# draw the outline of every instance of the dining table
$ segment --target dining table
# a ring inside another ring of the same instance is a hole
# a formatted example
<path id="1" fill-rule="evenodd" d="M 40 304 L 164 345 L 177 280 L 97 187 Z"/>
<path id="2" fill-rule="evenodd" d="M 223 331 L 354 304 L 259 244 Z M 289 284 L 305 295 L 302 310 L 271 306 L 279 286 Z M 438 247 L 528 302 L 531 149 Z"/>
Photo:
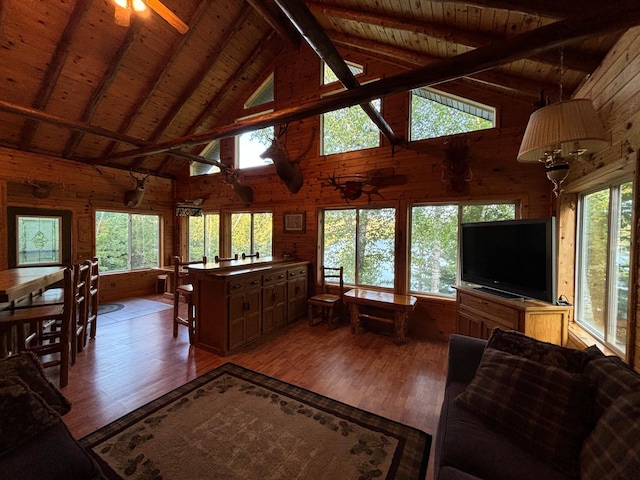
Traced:
<path id="1" fill-rule="evenodd" d="M 64 266 L 34 266 L 32 267 L 18 267 L 0 271 L 0 309 L 4 306 L 5 308 L 26 295 L 43 290 L 47 287 L 62 280 L 64 275 Z"/>

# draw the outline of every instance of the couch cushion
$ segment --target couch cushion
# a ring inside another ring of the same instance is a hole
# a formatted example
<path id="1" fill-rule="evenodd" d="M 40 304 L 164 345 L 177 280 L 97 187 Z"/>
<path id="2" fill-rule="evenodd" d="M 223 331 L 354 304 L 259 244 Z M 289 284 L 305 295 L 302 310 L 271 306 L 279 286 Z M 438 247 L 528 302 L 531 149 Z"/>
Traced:
<path id="1" fill-rule="evenodd" d="M 577 475 L 579 454 L 584 439 L 591 429 L 593 388 L 585 375 L 571 373 L 498 350 L 487 348 L 474 378 L 457 400 L 458 404 L 472 413 L 495 426 L 496 430 L 505 434 L 515 441 L 530 449 L 542 459 L 548 461 L 569 475 Z"/>
<path id="2" fill-rule="evenodd" d="M 612 403 L 599 420 L 594 429 L 584 442 L 580 457 L 581 480 L 628 480 L 637 479 L 640 475 L 640 426 L 637 422 L 640 418 L 640 391 L 621 395 Z"/>
<path id="3" fill-rule="evenodd" d="M 567 480 L 572 478 L 549 463 L 542 461 L 532 453 L 530 449 L 519 444 L 507 436 L 498 432 L 487 422 L 457 405 L 454 400 L 467 386 L 463 383 L 453 383 L 446 389 L 435 444 L 435 478 L 439 480 L 448 479 L 452 469 L 458 470 L 479 478 L 497 480 Z"/>
<path id="4" fill-rule="evenodd" d="M 0 378 L 6 378 L 12 376 L 19 377 L 30 389 L 41 397 L 50 407 L 61 415 L 68 413 L 71 407 L 71 403 L 46 377 L 42 369 L 42 365 L 34 354 L 30 352 L 23 352 L 16 355 L 4 358 L 0 360 Z"/>
<path id="5" fill-rule="evenodd" d="M 550 366 L 559 368 L 572 373 L 579 373 L 583 371 L 584 367 L 591 357 L 588 352 L 578 350 L 564 347 L 532 338 L 518 332 L 505 330 L 496 327 L 488 341 L 487 348 L 492 348 L 516 355 Z"/>
<path id="6" fill-rule="evenodd" d="M 619 358 L 612 356 L 605 356 L 607 357 L 596 358 L 590 361 L 585 368 L 584 373 L 590 375 L 595 379 L 596 387 L 594 413 L 596 419 L 600 417 L 613 402 L 616 398 L 625 393 L 629 393 L 635 391 L 640 391 L 640 376 Z"/>
<path id="7" fill-rule="evenodd" d="M 15 448 L 20 448 L 32 438 L 60 421 L 60 416 L 48 406 L 40 396 L 32 392 L 26 384 L 18 377 L 0 378 L 0 457 Z"/>

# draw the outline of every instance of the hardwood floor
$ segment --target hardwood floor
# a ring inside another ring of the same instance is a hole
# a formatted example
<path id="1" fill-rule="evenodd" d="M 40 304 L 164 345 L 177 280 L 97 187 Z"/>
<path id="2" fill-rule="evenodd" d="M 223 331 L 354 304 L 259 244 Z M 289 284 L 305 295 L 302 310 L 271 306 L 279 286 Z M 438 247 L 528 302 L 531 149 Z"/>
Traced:
<path id="1" fill-rule="evenodd" d="M 62 417 L 76 439 L 80 438 L 165 393 L 226 362 L 231 362 L 425 431 L 435 437 L 438 416 L 443 395 L 446 366 L 446 342 L 409 339 L 405 346 L 396 346 L 389 336 L 367 332 L 358 336 L 351 335 L 347 324 L 329 332 L 324 324 L 308 328 L 306 320 L 302 319 L 274 335 L 234 355 L 221 357 L 189 345 L 186 328 L 180 328 L 178 338 L 172 337 L 171 308 L 158 311 L 159 302 L 171 306 L 161 295 L 138 299 L 126 299 L 124 309 L 99 315 L 97 337 L 78 356 L 77 363 L 70 369 L 69 384 L 61 390 L 73 403 L 72 411 Z M 431 456 L 427 478 L 432 478 L 433 460 Z"/>

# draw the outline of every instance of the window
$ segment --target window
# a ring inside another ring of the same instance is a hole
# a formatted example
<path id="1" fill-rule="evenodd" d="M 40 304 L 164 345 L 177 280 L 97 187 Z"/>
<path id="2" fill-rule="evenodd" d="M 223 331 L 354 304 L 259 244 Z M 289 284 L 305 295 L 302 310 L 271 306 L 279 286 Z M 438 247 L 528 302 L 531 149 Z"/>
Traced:
<path id="1" fill-rule="evenodd" d="M 190 261 L 200 260 L 203 256 L 207 256 L 207 258 L 213 260 L 216 255 L 220 256 L 220 214 L 207 214 L 197 217 L 188 217 L 189 241 L 189 247 L 188 249 Z"/>
<path id="2" fill-rule="evenodd" d="M 273 71 L 255 91 L 244 104 L 244 108 L 246 109 L 269 103 L 274 101 L 274 76 Z"/>
<path id="3" fill-rule="evenodd" d="M 271 144 L 274 137 L 274 127 L 266 127 L 266 128 L 242 134 L 236 137 L 236 163 L 238 168 L 250 168 L 259 166 L 268 165 L 273 163 L 270 158 L 261 158 L 260 154 L 264 152 Z"/>
<path id="4" fill-rule="evenodd" d="M 220 172 L 220 168 L 214 165 L 195 161 L 190 162 L 190 176 L 212 174 Z M 214 141 L 206 145 L 204 149 L 200 152 L 200 156 L 206 159 L 220 162 L 220 140 L 214 140 Z"/>
<path id="5" fill-rule="evenodd" d="M 322 84 L 325 85 L 336 82 L 339 80 L 331 68 L 324 62 L 322 62 Z M 364 66 L 351 62 L 346 62 L 349 69 L 354 76 L 356 76 L 364 73 Z"/>
<path id="6" fill-rule="evenodd" d="M 411 97 L 410 140 L 414 141 L 491 128 L 495 127 L 495 109 L 472 101 L 426 88 L 412 90 Z"/>
<path id="7" fill-rule="evenodd" d="M 7 220 L 8 224 L 7 233 L 8 252 L 7 257 L 9 267 L 48 265 L 67 265 L 71 263 L 71 212 L 66 210 L 55 210 L 26 207 L 16 207 L 8 206 L 7 211 Z"/>
<path id="8" fill-rule="evenodd" d="M 272 212 L 263 212 L 261 213 L 233 213 L 230 215 L 231 227 L 231 255 L 254 254 L 259 251 L 260 256 L 272 256 Z"/>
<path id="9" fill-rule="evenodd" d="M 577 268 L 576 321 L 600 340 L 608 347 L 624 355 L 626 351 L 629 283 L 633 196 L 632 182 L 625 182 L 581 195 L 579 205 L 578 257 Z"/>
<path id="10" fill-rule="evenodd" d="M 378 147 L 380 143 L 380 133 L 378 128 L 359 105 L 355 105 L 323 114 L 321 118 L 322 132 L 322 155 L 327 155 Z M 376 109 L 380 111 L 380 99 L 372 102 Z"/>
<path id="11" fill-rule="evenodd" d="M 102 272 L 124 271 L 158 267 L 160 256 L 160 218 L 156 215 L 132 214 L 128 213 L 101 211 L 96 211 L 95 228 L 96 232 L 96 255 L 99 259 L 99 267 Z"/>
<path id="12" fill-rule="evenodd" d="M 409 290 L 413 292 L 453 296 L 455 292 L 453 288 L 457 283 L 459 277 L 458 270 L 458 255 L 459 225 L 463 223 L 484 221 L 507 220 L 515 218 L 515 203 L 497 204 L 481 204 L 417 205 L 411 207 L 411 221 Z"/>
<path id="13" fill-rule="evenodd" d="M 56 264 L 60 264 L 62 260 L 61 249 L 62 221 L 61 217 L 54 216 L 48 217 L 20 215 L 16 216 L 17 226 L 16 230 L 17 238 L 17 266 L 26 266 Z"/>
<path id="14" fill-rule="evenodd" d="M 323 217 L 323 251 L 322 265 L 335 267 L 344 266 L 344 282 L 351 284 L 394 288 L 395 266 L 394 261 L 396 221 L 394 208 L 351 208 L 348 209 L 325 210 Z"/>

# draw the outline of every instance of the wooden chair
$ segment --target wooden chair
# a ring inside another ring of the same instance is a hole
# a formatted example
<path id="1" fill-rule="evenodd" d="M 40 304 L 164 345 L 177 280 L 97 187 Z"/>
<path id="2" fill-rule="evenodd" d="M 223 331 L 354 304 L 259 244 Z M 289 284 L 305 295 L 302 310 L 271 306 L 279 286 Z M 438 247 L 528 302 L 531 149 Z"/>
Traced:
<path id="1" fill-rule="evenodd" d="M 314 326 L 314 307 L 319 307 L 321 311 L 322 322 L 326 321 L 330 330 L 337 327 L 341 316 L 344 290 L 343 267 L 331 267 L 321 266 L 321 282 L 319 286 L 319 293 L 308 299 L 308 318 L 309 326 Z M 327 281 L 338 284 L 339 290 L 338 294 L 327 293 Z M 337 310 L 337 315 L 334 317 L 334 310 Z"/>
<path id="2" fill-rule="evenodd" d="M 88 311 L 87 307 L 88 295 L 88 281 L 90 266 L 87 262 L 72 265 L 73 271 L 73 295 L 72 316 L 70 328 L 71 358 L 71 365 L 75 364 L 78 353 L 84 350 L 84 338 Z"/>
<path id="3" fill-rule="evenodd" d="M 99 292 L 99 271 L 98 258 L 94 257 L 90 260 L 85 261 L 89 267 L 88 277 L 87 298 L 86 304 L 87 308 L 86 322 L 82 343 L 86 345 L 88 338 L 95 339 L 97 328 L 97 322 L 99 302 L 98 296 Z"/>
<path id="4" fill-rule="evenodd" d="M 73 308 L 75 301 L 73 296 L 74 284 L 74 275 L 72 267 L 66 267 L 64 273 L 63 286 L 64 290 L 64 303 L 30 305 L 30 299 L 15 304 L 13 308 L 0 312 L 0 326 L 3 330 L 12 332 L 12 344 L 10 348 L 11 352 L 30 351 L 40 357 L 44 368 L 60 366 L 59 381 L 61 387 L 67 385 L 70 359 L 70 343 Z"/>
<path id="5" fill-rule="evenodd" d="M 179 325 L 188 326 L 189 343 L 193 345 L 195 336 L 195 327 L 196 317 L 193 302 L 193 284 L 186 282 L 189 272 L 182 267 L 195 264 L 207 264 L 207 259 L 205 255 L 202 260 L 183 262 L 181 257 L 176 256 L 173 258 L 174 268 L 173 284 L 174 306 L 173 337 L 177 337 Z M 180 316 L 179 307 L 181 296 L 187 304 L 187 318 Z"/>

